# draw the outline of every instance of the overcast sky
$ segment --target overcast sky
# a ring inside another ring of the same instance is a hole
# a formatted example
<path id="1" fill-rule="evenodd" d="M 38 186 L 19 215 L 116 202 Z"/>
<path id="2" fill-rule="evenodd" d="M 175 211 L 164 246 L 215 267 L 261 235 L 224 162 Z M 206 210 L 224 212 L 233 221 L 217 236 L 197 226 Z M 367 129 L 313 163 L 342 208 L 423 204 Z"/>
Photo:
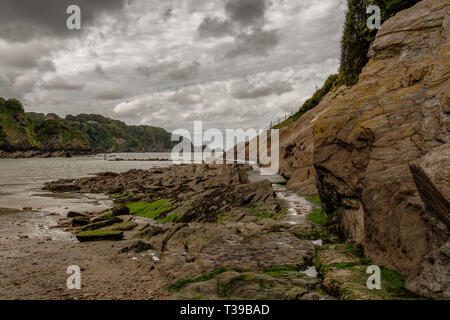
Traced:
<path id="1" fill-rule="evenodd" d="M 98 113 L 133 124 L 144 124 L 158 126 L 171 130 L 178 128 L 192 129 L 194 120 L 202 120 L 206 128 L 264 128 L 272 120 L 298 108 L 330 74 L 336 73 L 339 63 L 340 41 L 344 20 L 345 0 L 90 0 L 1 0 L 0 21 L 0 96 L 7 98 L 16 97 L 23 102 L 27 111 L 60 114 Z M 72 3 L 81 7 L 82 31 L 68 30 L 66 26 L 66 9 Z"/>

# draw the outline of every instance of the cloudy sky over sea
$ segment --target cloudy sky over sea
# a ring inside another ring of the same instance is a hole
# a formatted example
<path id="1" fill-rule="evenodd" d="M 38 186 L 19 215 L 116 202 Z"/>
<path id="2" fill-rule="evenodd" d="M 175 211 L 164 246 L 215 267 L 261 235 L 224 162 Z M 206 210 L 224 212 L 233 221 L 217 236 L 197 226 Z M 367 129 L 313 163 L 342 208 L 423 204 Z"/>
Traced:
<path id="1" fill-rule="evenodd" d="M 330 74 L 336 73 L 339 64 L 340 38 L 344 22 L 345 0 L 94 0 L 2 0 L 0 14 L 0 96 L 7 98 L 16 97 L 23 102 L 27 111 L 60 114 L 98 113 L 133 124 L 144 124 L 164 127 L 169 130 L 180 128 L 191 129 L 194 120 L 203 120 L 205 128 L 264 128 L 272 120 L 298 108 Z M 81 6 L 82 30 L 69 31 L 66 26 L 66 9 L 71 3 Z"/>

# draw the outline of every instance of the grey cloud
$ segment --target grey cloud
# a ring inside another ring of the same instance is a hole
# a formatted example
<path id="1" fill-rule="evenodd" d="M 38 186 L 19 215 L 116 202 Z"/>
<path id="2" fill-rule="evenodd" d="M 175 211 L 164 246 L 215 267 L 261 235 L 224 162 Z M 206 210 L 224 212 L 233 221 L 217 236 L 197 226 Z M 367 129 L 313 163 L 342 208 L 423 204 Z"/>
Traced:
<path id="1" fill-rule="evenodd" d="M 252 99 L 269 96 L 273 94 L 280 95 L 284 93 L 292 91 L 294 89 L 290 83 L 282 81 L 278 81 L 276 82 L 270 83 L 262 86 L 256 87 L 251 86 L 247 85 L 243 85 L 242 83 L 235 83 L 232 87 L 232 96 L 237 99 Z"/>
<path id="2" fill-rule="evenodd" d="M 98 100 L 116 100 L 125 98 L 128 94 L 127 92 L 116 88 L 111 88 L 107 89 L 101 90 L 96 94 L 95 98 Z"/>
<path id="3" fill-rule="evenodd" d="M 135 70 L 138 74 L 148 77 L 152 75 L 153 74 L 170 72 L 168 71 L 172 70 L 176 70 L 180 64 L 177 62 L 171 61 L 173 62 L 163 62 L 157 63 L 150 65 L 146 65 L 137 67 Z"/>
<path id="4" fill-rule="evenodd" d="M 232 24 L 228 19 L 223 21 L 216 17 L 206 16 L 198 28 L 198 32 L 201 37 L 223 37 L 229 35 L 231 35 L 233 31 Z"/>
<path id="5" fill-rule="evenodd" d="M 19 43 L 11 45 L 0 46 L 0 64 L 8 66 L 17 68 L 24 69 L 34 68 L 39 66 L 39 60 L 43 57 L 49 54 L 51 50 L 48 46 L 43 44 L 36 41 L 25 43 Z"/>
<path id="6" fill-rule="evenodd" d="M 107 75 L 105 71 L 101 65 L 99 64 L 97 64 L 95 68 L 95 72 L 99 75 L 103 77 L 106 77 Z"/>
<path id="7" fill-rule="evenodd" d="M 147 77 L 151 75 L 152 74 L 151 69 L 151 67 L 149 66 L 140 66 L 136 68 L 135 71 L 139 74 Z"/>
<path id="8" fill-rule="evenodd" d="M 39 79 L 39 75 L 32 73 L 28 74 L 23 74 L 19 76 L 15 79 L 13 84 L 13 88 L 19 92 L 27 92 L 33 89 L 36 83 Z"/>
<path id="9" fill-rule="evenodd" d="M 186 90 L 175 93 L 170 100 L 171 101 L 175 102 L 181 105 L 197 104 L 203 101 L 203 98 L 200 90 Z"/>
<path id="10" fill-rule="evenodd" d="M 78 91 L 83 89 L 84 88 L 84 84 L 80 84 L 70 83 L 58 76 L 57 76 L 46 82 L 42 85 L 42 88 L 50 90 L 71 90 Z"/>
<path id="11" fill-rule="evenodd" d="M 269 51 L 273 48 L 279 44 L 280 40 L 276 30 L 272 30 L 266 31 L 258 29 L 248 33 L 242 33 L 235 38 L 234 47 L 228 51 L 225 57 L 228 58 L 234 58 L 238 56 L 246 55 L 259 56 L 263 56 L 268 55 Z"/>
<path id="12" fill-rule="evenodd" d="M 188 78 L 196 73 L 199 69 L 201 65 L 199 62 L 195 61 L 194 60 L 191 64 L 184 66 L 179 67 L 170 71 L 168 74 L 169 77 L 175 80 L 183 80 Z"/>
<path id="13" fill-rule="evenodd" d="M 168 8 L 164 11 L 163 16 L 163 20 L 166 21 L 170 20 L 171 16 L 172 18 L 173 13 L 173 9 L 172 8 Z"/>
<path id="14" fill-rule="evenodd" d="M 0 38 L 6 39 L 10 41 L 26 41 L 37 36 L 64 37 L 78 34 L 79 32 L 68 30 L 66 26 L 66 20 L 68 16 L 66 12 L 68 6 L 74 4 L 80 6 L 81 10 L 82 28 L 93 21 L 96 17 L 105 12 L 111 12 L 122 8 L 125 0 L 43 0 L 39 1 L 29 0 L 2 0 L 0 14 Z"/>
<path id="15" fill-rule="evenodd" d="M 243 26 L 257 25 L 261 26 L 264 22 L 265 13 L 267 8 L 266 0 L 228 0 L 225 5 L 225 9 L 228 16 L 232 21 L 238 23 Z"/>
<path id="16" fill-rule="evenodd" d="M 42 72 L 47 72 L 45 71 L 52 72 L 56 72 L 56 67 L 53 61 L 49 59 L 41 59 L 38 63 L 38 70 Z"/>

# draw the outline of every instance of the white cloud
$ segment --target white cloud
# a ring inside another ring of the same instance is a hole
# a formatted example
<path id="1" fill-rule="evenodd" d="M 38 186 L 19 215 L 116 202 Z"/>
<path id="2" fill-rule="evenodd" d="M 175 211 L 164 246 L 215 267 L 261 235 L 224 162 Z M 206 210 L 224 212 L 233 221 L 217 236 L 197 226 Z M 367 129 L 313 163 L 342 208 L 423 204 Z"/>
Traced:
<path id="1" fill-rule="evenodd" d="M 27 92 L 31 90 L 39 79 L 39 75 L 35 73 L 26 73 L 19 76 L 15 79 L 12 87 L 20 92 Z"/>
<path id="2" fill-rule="evenodd" d="M 126 117 L 135 115 L 140 111 L 146 106 L 146 101 L 142 99 L 138 100 L 136 100 L 127 102 L 123 102 L 119 104 L 114 107 L 114 113 L 117 115 Z"/>

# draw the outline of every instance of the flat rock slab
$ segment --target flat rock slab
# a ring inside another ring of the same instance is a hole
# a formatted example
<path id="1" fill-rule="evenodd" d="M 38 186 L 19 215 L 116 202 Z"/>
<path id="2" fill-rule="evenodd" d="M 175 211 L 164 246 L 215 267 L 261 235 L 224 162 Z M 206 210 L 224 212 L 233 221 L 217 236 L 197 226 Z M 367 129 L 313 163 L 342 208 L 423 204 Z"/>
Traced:
<path id="1" fill-rule="evenodd" d="M 102 241 L 111 240 L 115 241 L 122 240 L 123 238 L 123 232 L 121 232 L 113 230 L 97 230 L 93 231 L 83 231 L 77 234 L 76 237 L 80 242 L 97 241 Z"/>

